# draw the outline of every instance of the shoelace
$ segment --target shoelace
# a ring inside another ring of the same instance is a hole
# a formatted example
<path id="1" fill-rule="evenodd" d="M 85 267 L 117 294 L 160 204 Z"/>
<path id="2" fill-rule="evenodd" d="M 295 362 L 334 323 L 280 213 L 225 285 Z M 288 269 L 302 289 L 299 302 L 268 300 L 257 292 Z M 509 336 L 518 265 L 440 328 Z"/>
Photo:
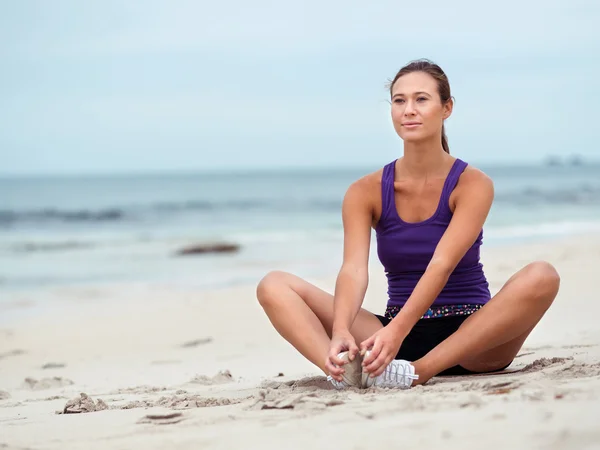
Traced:
<path id="1" fill-rule="evenodd" d="M 328 381 L 335 387 L 339 389 L 347 386 L 347 384 L 345 381 L 341 381 L 341 382 L 336 380 L 331 376 L 327 376 L 327 381 Z"/>
<path id="2" fill-rule="evenodd" d="M 401 383 L 406 384 L 407 380 L 415 380 L 419 378 L 417 374 L 412 374 L 407 370 L 409 370 L 409 366 L 405 364 L 396 364 L 392 361 L 385 369 L 382 375 L 383 381 L 395 381 L 395 383 L 399 384 Z"/>

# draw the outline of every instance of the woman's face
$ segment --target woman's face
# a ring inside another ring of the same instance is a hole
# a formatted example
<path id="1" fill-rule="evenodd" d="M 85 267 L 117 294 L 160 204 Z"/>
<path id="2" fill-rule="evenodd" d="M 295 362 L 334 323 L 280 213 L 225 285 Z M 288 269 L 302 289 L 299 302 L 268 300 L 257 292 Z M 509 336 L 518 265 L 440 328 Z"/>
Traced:
<path id="1" fill-rule="evenodd" d="M 413 72 L 402 76 L 392 86 L 391 113 L 394 127 L 399 136 L 406 142 L 416 142 L 426 140 L 440 134 L 444 119 L 450 116 L 452 109 L 452 101 L 443 106 L 439 95 L 436 80 L 425 72 Z"/>

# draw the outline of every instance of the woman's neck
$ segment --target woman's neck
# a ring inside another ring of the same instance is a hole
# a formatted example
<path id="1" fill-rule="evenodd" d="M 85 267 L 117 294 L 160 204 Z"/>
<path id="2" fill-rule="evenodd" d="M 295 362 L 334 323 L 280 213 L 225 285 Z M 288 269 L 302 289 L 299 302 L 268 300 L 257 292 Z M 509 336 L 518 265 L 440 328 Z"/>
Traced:
<path id="1" fill-rule="evenodd" d="M 404 155 L 397 168 L 399 172 L 411 178 L 426 178 L 436 174 L 445 172 L 447 165 L 452 158 L 449 154 L 445 152 L 440 142 L 436 141 L 435 144 L 430 141 L 429 142 L 405 143 L 404 148 Z"/>

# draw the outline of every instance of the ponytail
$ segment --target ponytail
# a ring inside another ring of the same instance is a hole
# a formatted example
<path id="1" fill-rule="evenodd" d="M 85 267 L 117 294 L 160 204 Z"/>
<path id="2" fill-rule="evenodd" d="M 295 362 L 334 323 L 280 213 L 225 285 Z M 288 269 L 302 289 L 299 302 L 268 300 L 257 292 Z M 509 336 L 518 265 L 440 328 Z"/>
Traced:
<path id="1" fill-rule="evenodd" d="M 443 123 L 442 130 L 442 138 L 441 136 L 442 144 L 443 148 L 445 152 L 449 154 L 450 153 L 449 148 L 447 137 L 445 133 L 445 126 Z"/>

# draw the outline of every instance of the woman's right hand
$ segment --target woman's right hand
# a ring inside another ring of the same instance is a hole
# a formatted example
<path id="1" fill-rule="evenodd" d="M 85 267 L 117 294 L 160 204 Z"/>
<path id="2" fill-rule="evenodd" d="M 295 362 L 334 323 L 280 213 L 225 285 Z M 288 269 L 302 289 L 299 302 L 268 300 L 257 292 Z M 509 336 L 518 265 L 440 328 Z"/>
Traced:
<path id="1" fill-rule="evenodd" d="M 338 358 L 338 354 L 345 351 L 349 351 L 349 360 L 352 361 L 358 355 L 359 349 L 355 342 L 356 341 L 348 329 L 344 331 L 334 332 L 333 334 L 329 352 L 325 365 L 331 377 L 338 381 L 342 381 L 342 375 L 345 371 L 343 365 L 347 362 Z"/>

